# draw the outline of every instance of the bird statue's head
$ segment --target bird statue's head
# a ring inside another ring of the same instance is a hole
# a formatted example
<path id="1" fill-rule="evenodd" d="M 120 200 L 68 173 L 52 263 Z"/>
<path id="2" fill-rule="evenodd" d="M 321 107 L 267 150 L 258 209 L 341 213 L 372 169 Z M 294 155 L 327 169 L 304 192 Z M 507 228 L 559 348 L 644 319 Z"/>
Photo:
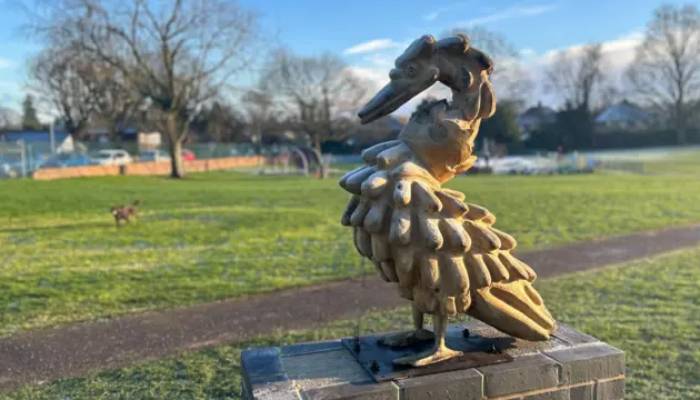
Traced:
<path id="1" fill-rule="evenodd" d="M 435 62 L 434 56 L 436 41 L 432 36 L 426 35 L 414 41 L 395 62 L 395 67 L 389 72 L 390 82 L 379 91 L 362 109 L 358 115 L 363 123 L 367 123 L 389 114 L 438 81 L 440 72 Z"/>
<path id="2" fill-rule="evenodd" d="M 450 88 L 453 96 L 451 108 L 462 110 L 462 118 L 469 121 L 481 118 L 489 118 L 495 111 L 495 100 L 489 76 L 493 68 L 493 61 L 481 51 L 470 46 L 468 36 L 458 35 L 437 41 L 432 35 L 426 35 L 413 42 L 395 62 L 395 68 L 389 72 L 390 82 L 379 91 L 362 109 L 358 115 L 363 123 L 368 123 L 391 113 L 420 93 L 439 81 Z"/>
<path id="3" fill-rule="evenodd" d="M 367 123 L 389 114 L 438 81 L 451 89 L 452 101 L 426 101 L 413 113 L 409 122 L 402 130 L 399 136 L 411 149 L 424 168 L 428 169 L 439 181 L 445 181 L 470 168 L 476 159 L 473 155 L 474 142 L 479 130 L 481 120 L 494 115 L 496 100 L 490 80 L 493 64 L 490 58 L 481 51 L 471 46 L 467 35 L 458 35 L 439 40 L 427 34 L 413 42 L 395 62 L 395 68 L 390 71 L 390 82 L 367 103 L 359 113 L 362 122 Z"/>

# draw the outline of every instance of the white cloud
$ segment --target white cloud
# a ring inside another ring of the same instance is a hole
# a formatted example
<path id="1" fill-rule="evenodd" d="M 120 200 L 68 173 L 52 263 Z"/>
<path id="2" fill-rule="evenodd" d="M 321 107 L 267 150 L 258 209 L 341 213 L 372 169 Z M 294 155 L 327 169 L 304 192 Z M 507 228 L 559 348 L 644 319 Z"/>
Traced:
<path id="1" fill-rule="evenodd" d="M 427 21 L 435 21 L 438 17 L 442 15 L 454 7 L 440 7 L 442 8 L 437 8 L 428 13 L 423 16 L 423 19 Z"/>
<path id="2" fill-rule="evenodd" d="M 424 20 L 428 21 L 432 21 L 436 20 L 439 15 L 441 14 L 441 10 L 437 10 L 435 11 L 434 11 L 424 15 L 423 18 Z"/>
<path id="3" fill-rule="evenodd" d="M 607 70 L 614 72 L 619 72 L 627 67 L 634 59 L 637 47 L 643 41 L 644 37 L 643 33 L 640 29 L 639 31 L 634 31 L 611 40 L 602 42 L 602 49 L 604 61 Z M 584 44 L 577 44 L 565 48 L 553 49 L 541 55 L 534 53 L 528 54 L 527 58 L 539 59 L 539 63 L 546 65 L 550 65 L 554 61 L 557 54 L 563 51 L 569 55 L 574 56 L 579 55 L 585 46 Z"/>
<path id="4" fill-rule="evenodd" d="M 612 41 L 605 42 L 603 45 L 603 51 L 606 58 L 606 61 L 616 69 L 626 68 L 635 58 L 637 47 L 644 41 L 644 34 L 640 31 L 636 31 Z"/>
<path id="5" fill-rule="evenodd" d="M 343 54 L 349 55 L 353 55 L 370 53 L 388 49 L 396 48 L 400 44 L 390 39 L 383 38 L 385 39 L 378 39 L 372 40 L 358 44 L 344 50 Z"/>
<path id="6" fill-rule="evenodd" d="M 624 83 L 622 77 L 626 69 L 634 60 L 637 46 L 643 41 L 644 36 L 642 30 L 640 29 L 611 40 L 602 42 L 603 66 L 607 83 L 622 88 L 624 93 Z M 542 90 L 547 78 L 546 72 L 556 60 L 556 55 L 562 51 L 571 56 L 575 56 L 581 53 L 585 45 L 581 44 L 550 50 L 542 53 L 521 51 L 522 58 L 520 63 L 531 72 L 537 90 L 533 99 L 535 103 L 540 100 L 546 104 L 557 105 L 562 101 L 556 94 Z"/>
<path id="7" fill-rule="evenodd" d="M 457 25 L 465 25 L 469 26 L 478 25 L 484 25 L 495 22 L 518 18 L 535 16 L 547 13 L 557 8 L 557 3 L 543 3 L 541 4 L 521 5 L 516 5 L 503 9 L 503 10 L 465 21 Z"/>
<path id="8" fill-rule="evenodd" d="M 14 64 L 12 61 L 2 58 L 0 58 L 0 69 L 11 68 L 15 65 Z"/>
<path id="9" fill-rule="evenodd" d="M 349 69 L 350 71 L 360 78 L 372 82 L 377 88 L 382 86 L 389 81 L 388 70 L 375 67 L 368 67 L 350 66 Z"/>
<path id="10" fill-rule="evenodd" d="M 524 49 L 520 49 L 519 52 L 520 56 L 525 58 L 530 57 L 536 54 L 535 50 L 531 48 L 522 48 Z"/>

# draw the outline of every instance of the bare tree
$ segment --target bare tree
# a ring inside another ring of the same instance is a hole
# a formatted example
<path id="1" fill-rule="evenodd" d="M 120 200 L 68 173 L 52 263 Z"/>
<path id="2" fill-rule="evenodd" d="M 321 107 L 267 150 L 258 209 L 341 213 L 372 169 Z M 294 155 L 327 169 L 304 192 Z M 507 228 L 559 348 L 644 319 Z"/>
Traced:
<path id="1" fill-rule="evenodd" d="M 78 50 L 74 47 L 68 46 L 62 47 L 48 46 L 32 59 L 30 68 L 31 86 L 37 91 L 42 94 L 42 98 L 58 111 L 61 120 L 67 132 L 77 140 L 86 128 L 90 119 L 94 114 L 96 107 L 93 97 L 94 90 L 91 86 L 97 82 L 94 78 L 94 70 L 91 63 L 78 56 Z"/>
<path id="2" fill-rule="evenodd" d="M 159 114 L 160 125 L 168 144 L 172 164 L 171 177 L 184 177 L 184 168 L 181 155 L 182 145 L 187 137 L 190 124 L 198 109 L 216 97 L 229 80 L 249 64 L 254 50 L 251 42 L 256 31 L 255 16 L 239 7 L 235 2 L 223 0 L 202 0 L 194 1 L 176 0 L 164 2 L 143 0 L 128 0 L 117 2 L 102 0 L 62 0 L 54 2 L 41 30 L 48 37 L 56 36 L 69 38 L 80 45 L 82 50 L 118 70 L 127 83 L 140 97 L 148 100 Z"/>
<path id="3" fill-rule="evenodd" d="M 322 141 L 333 138 L 339 140 L 347 134 L 350 122 L 354 117 L 355 112 L 370 89 L 369 83 L 359 77 L 348 68 L 342 60 L 333 55 L 327 54 L 317 57 L 305 57 L 295 55 L 285 50 L 279 50 L 274 53 L 262 78 L 261 83 L 262 90 L 271 93 L 280 93 L 279 106 L 286 110 L 299 129 L 308 136 L 316 152 L 320 155 Z"/>
<path id="4" fill-rule="evenodd" d="M 6 130 L 17 129 L 21 127 L 21 116 L 16 112 L 12 109 L 0 106 L 0 131 Z"/>
<path id="5" fill-rule="evenodd" d="M 574 50 L 561 50 L 555 54 L 550 67 L 546 72 L 548 80 L 548 85 L 547 89 L 556 91 L 571 108 L 583 110 L 587 112 L 591 112 L 596 93 L 601 89 L 604 81 L 602 44 L 590 44 Z"/>
<path id="6" fill-rule="evenodd" d="M 89 124 L 98 117 L 108 123 L 111 136 L 114 138 L 118 126 L 126 120 L 134 108 L 137 101 L 116 69 L 85 52 L 75 43 L 61 43 L 59 38 L 54 38 L 50 45 L 41 50 L 32 60 L 30 69 L 31 85 L 59 114 L 65 129 L 76 139 L 80 138 Z"/>
<path id="7" fill-rule="evenodd" d="M 243 95 L 241 100 L 246 113 L 247 122 L 252 134 L 252 141 L 259 146 L 262 142 L 264 131 L 270 125 L 270 120 L 273 116 L 272 113 L 274 106 L 273 98 L 270 93 L 263 91 L 252 89 Z"/>
<path id="8" fill-rule="evenodd" d="M 107 64 L 102 63 L 103 68 L 101 68 L 96 72 L 100 80 L 95 94 L 96 108 L 96 118 L 107 125 L 108 135 L 112 140 L 119 141 L 119 132 L 132 122 L 139 109 L 145 102 L 143 98 L 131 87 L 121 71 Z"/>
<path id="9" fill-rule="evenodd" d="M 195 134 L 197 139 L 213 142 L 222 142 L 243 141 L 249 138 L 244 134 L 245 126 L 245 122 L 243 116 L 238 113 L 236 109 L 229 104 L 225 102 L 217 100 L 203 108 L 196 116 L 191 125 L 191 134 Z"/>
<path id="10" fill-rule="evenodd" d="M 491 57 L 495 59 L 514 58 L 519 55 L 513 44 L 508 41 L 508 39 L 499 33 L 480 26 L 473 26 L 471 27 L 451 29 L 442 36 L 453 36 L 459 34 L 463 34 L 467 35 L 474 46 L 485 52 Z"/>
<path id="11" fill-rule="evenodd" d="M 635 60 L 628 70 L 626 75 L 634 91 L 642 100 L 667 112 L 677 135 L 677 141 L 680 145 L 686 142 L 686 131 L 693 114 L 692 105 L 700 99 L 700 12 L 695 5 L 676 6 L 664 5 L 655 10 L 653 18 L 647 26 L 645 40 L 637 47 Z"/>

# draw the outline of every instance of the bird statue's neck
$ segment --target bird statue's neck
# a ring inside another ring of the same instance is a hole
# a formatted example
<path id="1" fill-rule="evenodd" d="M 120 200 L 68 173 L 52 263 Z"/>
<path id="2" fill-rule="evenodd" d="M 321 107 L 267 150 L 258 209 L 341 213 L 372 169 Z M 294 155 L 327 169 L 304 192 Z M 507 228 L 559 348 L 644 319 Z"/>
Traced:
<path id="1" fill-rule="evenodd" d="M 465 109 L 458 107 L 464 104 L 458 97 L 452 97 L 455 99 L 451 104 L 444 100 L 425 102 L 413 113 L 408 123 L 399 135 L 399 139 L 403 140 L 412 150 L 422 165 L 439 181 L 443 183 L 451 179 L 456 175 L 469 169 L 477 159 L 473 154 L 474 142 L 480 126 L 481 118 L 475 118 L 470 120 L 464 119 Z"/>

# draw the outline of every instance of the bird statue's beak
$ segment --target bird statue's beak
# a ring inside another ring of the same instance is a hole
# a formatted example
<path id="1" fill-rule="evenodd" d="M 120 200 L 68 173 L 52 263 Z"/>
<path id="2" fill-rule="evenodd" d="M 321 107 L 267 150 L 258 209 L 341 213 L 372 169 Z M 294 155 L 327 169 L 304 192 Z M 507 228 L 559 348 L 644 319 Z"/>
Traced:
<path id="1" fill-rule="evenodd" d="M 361 120 L 362 124 L 366 124 L 391 113 L 397 109 L 408 101 L 420 91 L 413 93 L 407 90 L 399 90 L 395 82 L 392 81 L 385 86 L 359 111 L 358 115 Z"/>
<path id="2" fill-rule="evenodd" d="M 437 73 L 433 73 L 427 79 L 420 81 L 402 79 L 392 80 L 386 85 L 359 111 L 358 115 L 361 120 L 362 124 L 366 124 L 391 113 L 400 107 L 411 99 L 431 86 L 437 81 Z"/>

